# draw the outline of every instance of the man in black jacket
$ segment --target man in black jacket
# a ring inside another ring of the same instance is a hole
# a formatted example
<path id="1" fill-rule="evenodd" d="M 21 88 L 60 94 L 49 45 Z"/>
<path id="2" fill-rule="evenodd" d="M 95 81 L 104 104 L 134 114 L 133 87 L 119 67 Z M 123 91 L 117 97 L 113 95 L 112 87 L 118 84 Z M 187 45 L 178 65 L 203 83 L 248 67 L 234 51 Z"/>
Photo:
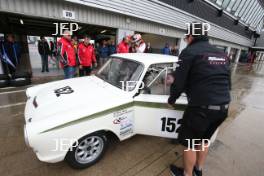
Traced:
<path id="1" fill-rule="evenodd" d="M 47 71 L 45 72 L 49 72 L 48 63 L 48 56 L 50 53 L 49 45 L 48 44 L 45 38 L 43 37 L 45 36 L 40 36 L 40 40 L 38 44 L 38 49 L 40 56 L 41 54 L 42 68 L 42 72 Z"/>
<path id="2" fill-rule="evenodd" d="M 229 92 L 231 87 L 229 61 L 227 55 L 223 52 L 210 44 L 208 41 L 207 33 L 203 31 L 203 25 L 200 23 L 194 23 L 190 30 L 195 29 L 192 34 L 186 35 L 185 41 L 189 44 L 181 53 L 179 57 L 179 65 L 173 75 L 170 96 L 168 100 L 169 105 L 173 105 L 179 96 L 184 92 L 187 94 L 188 104 L 183 116 L 182 124 L 179 129 L 179 143 L 185 147 L 183 154 L 184 165 L 184 169 L 177 168 L 175 165 L 170 165 L 171 173 L 176 176 L 191 176 L 194 174 L 197 176 L 202 176 L 202 170 L 208 151 L 208 147 L 210 144 L 210 139 L 216 130 L 226 118 L 228 113 L 228 105 L 230 101 L 230 94 Z"/>

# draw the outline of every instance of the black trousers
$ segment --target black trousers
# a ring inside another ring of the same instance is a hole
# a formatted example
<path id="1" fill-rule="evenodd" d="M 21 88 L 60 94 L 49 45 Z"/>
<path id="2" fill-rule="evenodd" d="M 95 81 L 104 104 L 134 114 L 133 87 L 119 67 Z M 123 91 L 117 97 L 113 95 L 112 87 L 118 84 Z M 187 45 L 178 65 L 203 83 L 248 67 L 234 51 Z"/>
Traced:
<path id="1" fill-rule="evenodd" d="M 41 55 L 42 67 L 42 72 L 47 71 L 48 72 L 49 71 L 48 64 L 48 55 Z"/>
<path id="2" fill-rule="evenodd" d="M 91 66 L 82 66 L 82 69 L 79 69 L 79 73 L 81 77 L 84 76 L 89 76 L 90 75 L 92 70 Z"/>

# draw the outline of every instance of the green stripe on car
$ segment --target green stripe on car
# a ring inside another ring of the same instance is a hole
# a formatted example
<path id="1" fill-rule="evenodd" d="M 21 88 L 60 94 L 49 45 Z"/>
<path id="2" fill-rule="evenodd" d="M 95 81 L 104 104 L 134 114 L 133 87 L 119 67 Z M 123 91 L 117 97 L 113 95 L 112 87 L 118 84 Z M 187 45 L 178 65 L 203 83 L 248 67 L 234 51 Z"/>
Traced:
<path id="1" fill-rule="evenodd" d="M 153 108 L 166 109 L 170 109 L 169 105 L 166 103 L 149 102 L 147 102 L 135 101 L 134 104 L 135 106 L 139 106 Z M 175 104 L 174 106 L 173 104 L 174 110 L 179 110 L 184 111 L 187 106 L 185 105 L 179 104 Z"/>
<path id="2" fill-rule="evenodd" d="M 146 102 L 137 101 L 133 101 L 135 102 L 132 102 L 121 105 L 102 111 L 92 114 L 88 116 L 82 117 L 76 120 L 71 121 L 57 126 L 46 130 L 39 133 L 44 133 L 59 129 L 69 126 L 74 125 L 81 122 L 97 118 L 98 117 L 108 114 L 124 109 L 129 108 L 135 106 L 152 108 L 167 109 L 171 109 L 168 105 L 167 103 Z M 187 106 L 186 105 L 176 104 L 174 106 L 173 104 L 174 110 L 177 110 L 184 111 Z"/>

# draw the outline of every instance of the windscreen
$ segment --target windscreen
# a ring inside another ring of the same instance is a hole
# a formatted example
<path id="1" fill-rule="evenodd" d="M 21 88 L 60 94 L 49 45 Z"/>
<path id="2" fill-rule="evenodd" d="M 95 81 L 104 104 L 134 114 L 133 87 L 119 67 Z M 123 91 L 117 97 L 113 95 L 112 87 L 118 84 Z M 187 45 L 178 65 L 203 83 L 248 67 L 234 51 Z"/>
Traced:
<path id="1" fill-rule="evenodd" d="M 121 58 L 112 58 L 98 71 L 97 76 L 107 82 L 121 89 L 129 91 L 133 90 L 139 80 L 140 76 L 143 71 L 143 65 L 139 63 L 134 61 Z"/>

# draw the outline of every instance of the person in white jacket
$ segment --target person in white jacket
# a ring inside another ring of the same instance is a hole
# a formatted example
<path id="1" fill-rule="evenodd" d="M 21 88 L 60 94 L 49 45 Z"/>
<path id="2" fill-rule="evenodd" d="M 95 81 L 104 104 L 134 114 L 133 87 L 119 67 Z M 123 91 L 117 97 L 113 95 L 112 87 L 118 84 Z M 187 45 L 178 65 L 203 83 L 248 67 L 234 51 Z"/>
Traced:
<path id="1" fill-rule="evenodd" d="M 134 34 L 131 39 L 131 41 L 135 46 L 135 52 L 138 53 L 144 53 L 146 48 L 146 45 L 140 34 Z"/>

